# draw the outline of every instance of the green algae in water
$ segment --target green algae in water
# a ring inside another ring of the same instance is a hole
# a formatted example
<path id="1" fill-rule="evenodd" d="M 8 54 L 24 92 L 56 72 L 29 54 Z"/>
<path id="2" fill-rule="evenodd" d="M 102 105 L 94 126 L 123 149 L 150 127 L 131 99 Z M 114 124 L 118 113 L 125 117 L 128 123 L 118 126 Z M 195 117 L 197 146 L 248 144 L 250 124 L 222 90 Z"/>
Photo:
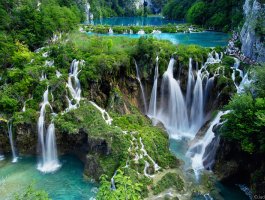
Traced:
<path id="1" fill-rule="evenodd" d="M 61 168 L 57 171 L 51 174 L 44 174 L 38 171 L 36 165 L 37 161 L 36 157 L 22 157 L 22 159 L 19 159 L 18 163 L 11 163 L 9 159 L 0 162 L 0 200 L 4 200 L 13 199 L 15 193 L 20 193 L 26 189 L 30 184 L 34 183 L 34 188 L 46 191 L 53 200 L 86 200 L 93 199 L 96 195 L 97 189 L 97 185 L 88 181 L 84 179 L 83 174 L 84 166 L 80 160 L 73 156 L 62 156 L 60 158 Z"/>

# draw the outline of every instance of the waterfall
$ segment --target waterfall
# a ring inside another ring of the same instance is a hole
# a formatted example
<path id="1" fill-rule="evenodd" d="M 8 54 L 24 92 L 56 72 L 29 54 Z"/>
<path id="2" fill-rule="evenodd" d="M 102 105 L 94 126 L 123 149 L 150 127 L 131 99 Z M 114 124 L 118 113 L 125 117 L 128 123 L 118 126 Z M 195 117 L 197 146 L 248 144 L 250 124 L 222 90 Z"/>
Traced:
<path id="1" fill-rule="evenodd" d="M 109 28 L 109 29 L 108 33 L 111 34 L 113 34 L 113 32 L 112 28 Z"/>
<path id="2" fill-rule="evenodd" d="M 145 33 L 145 31 L 144 30 L 140 30 L 136 33 L 140 35 L 144 35 Z"/>
<path id="3" fill-rule="evenodd" d="M 139 72 L 138 66 L 135 60 L 134 59 L 136 70 L 137 79 L 140 85 L 141 92 L 144 105 L 144 111 L 146 115 L 147 112 L 147 107 L 146 98 L 143 86 L 141 80 Z"/>
<path id="4" fill-rule="evenodd" d="M 90 21 L 90 8 L 91 8 L 89 3 L 87 2 L 86 1 L 85 7 L 86 19 L 89 24 Z"/>
<path id="5" fill-rule="evenodd" d="M 53 123 L 51 123 L 48 127 L 48 128 L 46 132 L 45 126 L 45 122 L 46 106 L 48 106 L 52 109 L 50 104 L 48 100 L 48 87 L 47 89 L 44 93 L 43 97 L 43 101 L 41 107 L 40 114 L 38 122 L 38 139 L 39 145 L 41 152 L 41 159 L 39 163 L 38 164 L 38 170 L 39 170 L 45 173 L 53 172 L 57 170 L 60 166 L 58 159 L 56 143 L 55 132 L 55 127 Z"/>
<path id="6" fill-rule="evenodd" d="M 111 179 L 111 188 L 112 190 L 116 190 L 115 181 L 115 179 L 114 179 L 117 173 L 117 169 Z"/>
<path id="7" fill-rule="evenodd" d="M 191 101 L 192 96 L 191 95 L 192 83 L 194 82 L 194 78 L 192 70 L 192 58 L 190 58 L 189 61 L 189 65 L 188 76 L 188 80 L 186 92 L 186 101 L 187 107 L 190 107 Z"/>
<path id="8" fill-rule="evenodd" d="M 148 114 L 149 118 L 155 118 L 157 114 L 157 91 L 158 79 L 159 75 L 158 64 L 159 59 L 157 56 L 156 60 L 156 64 L 154 78 L 154 83 L 151 95 L 151 97 L 149 105 Z"/>
<path id="9" fill-rule="evenodd" d="M 171 137 L 173 137 L 177 136 L 177 137 L 182 134 L 188 133 L 189 123 L 188 119 L 188 115 L 186 107 L 186 105 L 179 83 L 173 76 L 173 69 L 175 61 L 172 57 L 169 63 L 167 71 L 164 73 L 162 81 L 161 94 L 161 103 L 159 111 L 157 115 L 157 119 L 162 122 L 168 131 Z"/>
<path id="10" fill-rule="evenodd" d="M 191 128 L 195 134 L 197 133 L 203 124 L 204 120 L 204 111 L 203 94 L 203 90 L 201 76 L 200 70 L 199 72 L 198 70 L 196 83 L 195 85 L 193 95 L 193 100 L 191 110 Z"/>
<path id="11" fill-rule="evenodd" d="M 0 161 L 4 160 L 5 159 L 4 155 L 1 155 L 0 153 Z"/>
<path id="12" fill-rule="evenodd" d="M 187 153 L 187 155 L 191 158 L 192 166 L 193 169 L 198 180 L 199 172 L 204 169 L 205 166 L 204 165 L 205 162 L 210 164 L 214 162 L 214 160 L 208 160 L 209 158 L 214 159 L 214 156 L 209 156 L 209 152 L 206 151 L 207 146 L 212 142 L 215 137 L 215 133 L 214 133 L 213 129 L 216 125 L 220 125 L 220 121 L 222 116 L 229 113 L 229 111 L 224 111 L 226 112 L 220 111 L 215 118 L 211 123 L 210 126 L 204 136 L 200 139 L 195 142 L 189 149 Z"/>
<path id="13" fill-rule="evenodd" d="M 16 152 L 16 151 L 13 140 L 12 126 L 12 122 L 8 122 L 8 134 L 11 147 L 12 153 L 12 162 L 15 163 L 17 162 L 18 158 Z"/>
<path id="14" fill-rule="evenodd" d="M 237 90 L 237 94 L 238 92 L 239 94 L 244 92 L 245 88 L 245 86 L 249 86 L 251 84 L 251 80 L 249 80 L 248 73 L 245 74 L 245 76 L 243 71 L 239 69 L 240 65 L 240 60 L 238 58 L 234 58 L 235 62 L 233 68 L 232 66 L 233 71 L 232 75 L 232 79 Z M 237 84 L 235 79 L 236 71 L 240 73 L 239 74 L 242 80 L 241 81 L 238 86 L 238 84 Z"/>
<path id="15" fill-rule="evenodd" d="M 91 101 L 90 102 L 91 104 L 101 112 L 102 116 L 102 117 L 106 123 L 106 124 L 111 125 L 113 120 L 105 110 L 101 108 L 95 103 Z"/>
<path id="16" fill-rule="evenodd" d="M 179 82 L 174 77 L 174 66 L 175 60 L 171 57 L 167 70 L 163 76 L 161 88 L 161 101 L 158 109 L 156 104 L 157 100 L 156 94 L 157 88 L 157 79 L 155 78 L 149 106 L 149 111 L 148 115 L 153 121 L 157 120 L 163 123 L 165 127 L 168 131 L 170 136 L 176 139 L 177 138 L 186 137 L 193 138 L 204 123 L 204 116 L 206 101 L 205 96 L 208 96 L 207 92 L 209 92 L 213 86 L 214 77 L 208 78 L 209 74 L 206 69 L 208 64 L 205 64 L 201 69 L 197 71 L 196 80 L 193 73 L 192 58 L 189 59 L 189 64 L 188 77 L 186 89 L 186 96 L 184 99 L 184 94 L 180 87 Z M 202 69 L 204 71 L 202 74 Z M 212 57 L 212 54 L 209 55 Z"/>
<path id="17" fill-rule="evenodd" d="M 67 95 L 68 105 L 69 103 L 67 110 L 68 111 L 72 109 L 74 109 L 78 107 L 81 99 L 81 85 L 78 77 L 79 73 L 81 70 L 79 72 L 79 65 L 81 65 L 81 67 L 84 63 L 84 61 L 78 61 L 75 59 L 74 59 L 71 64 L 70 68 L 70 72 L 68 77 L 68 81 L 66 85 L 68 88 L 72 98 L 71 100 Z M 72 103 L 72 100 L 75 100 L 75 104 Z"/>

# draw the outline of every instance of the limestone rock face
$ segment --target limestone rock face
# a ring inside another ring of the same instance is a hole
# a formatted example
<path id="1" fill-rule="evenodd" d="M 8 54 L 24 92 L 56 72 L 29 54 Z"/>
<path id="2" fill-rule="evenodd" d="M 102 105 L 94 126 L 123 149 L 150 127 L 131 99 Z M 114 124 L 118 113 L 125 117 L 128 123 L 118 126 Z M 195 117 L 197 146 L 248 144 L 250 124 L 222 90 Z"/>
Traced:
<path id="1" fill-rule="evenodd" d="M 244 6 L 244 12 L 246 20 L 240 34 L 241 38 L 242 45 L 242 49 L 241 49 L 245 56 L 249 57 L 257 62 L 265 62 L 265 2 L 262 0 L 246 0 Z"/>

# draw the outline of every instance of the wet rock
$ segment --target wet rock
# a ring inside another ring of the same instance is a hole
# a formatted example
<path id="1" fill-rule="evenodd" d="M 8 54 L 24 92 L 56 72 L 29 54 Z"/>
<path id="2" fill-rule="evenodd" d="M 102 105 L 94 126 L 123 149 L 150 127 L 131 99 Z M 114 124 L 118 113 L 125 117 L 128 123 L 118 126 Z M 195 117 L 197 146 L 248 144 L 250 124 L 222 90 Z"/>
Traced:
<path id="1" fill-rule="evenodd" d="M 241 51 L 243 52 L 244 56 L 248 57 L 249 58 L 258 62 L 265 62 L 265 45 L 264 40 L 265 34 L 262 27 L 264 27 L 265 25 L 265 6 L 261 1 L 257 0 L 246 0 L 244 6 L 244 11 L 246 19 L 246 20 L 240 34 L 242 45 Z"/>

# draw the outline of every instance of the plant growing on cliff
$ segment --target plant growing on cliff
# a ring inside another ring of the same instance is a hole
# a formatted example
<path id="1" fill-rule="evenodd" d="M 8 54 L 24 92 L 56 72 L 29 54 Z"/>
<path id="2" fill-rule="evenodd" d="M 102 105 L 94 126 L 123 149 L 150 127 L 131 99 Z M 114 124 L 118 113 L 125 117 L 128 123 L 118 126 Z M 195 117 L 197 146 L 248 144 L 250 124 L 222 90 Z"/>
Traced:
<path id="1" fill-rule="evenodd" d="M 234 96 L 230 103 L 226 107 L 232 111 L 224 117 L 227 120 L 221 129 L 221 134 L 229 140 L 235 141 L 239 143 L 243 151 L 245 151 L 251 154 L 255 152 L 258 153 L 265 153 L 265 141 L 264 137 L 265 125 L 265 98 L 258 98 L 254 99 L 250 94 L 246 94 L 242 95 L 238 95 Z"/>
<path id="2" fill-rule="evenodd" d="M 142 185 L 143 184 L 132 181 L 132 179 L 128 176 L 126 176 L 122 170 L 118 169 L 117 172 L 116 176 L 114 177 L 116 190 L 111 188 L 111 183 L 106 175 L 102 175 L 100 184 L 101 184 L 97 197 L 98 200 L 114 200 L 118 199 L 135 200 L 141 199 L 141 189 Z"/>

